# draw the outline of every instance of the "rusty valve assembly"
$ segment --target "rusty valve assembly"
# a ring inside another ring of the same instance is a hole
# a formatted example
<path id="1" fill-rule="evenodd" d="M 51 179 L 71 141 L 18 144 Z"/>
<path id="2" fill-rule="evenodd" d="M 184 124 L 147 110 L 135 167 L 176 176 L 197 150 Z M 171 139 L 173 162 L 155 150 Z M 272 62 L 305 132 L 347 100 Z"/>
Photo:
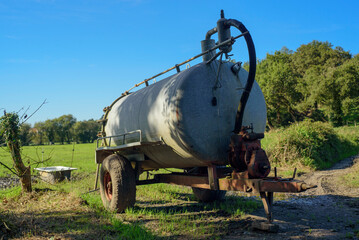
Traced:
<path id="1" fill-rule="evenodd" d="M 263 178 L 267 177 L 270 172 L 270 163 L 267 156 L 265 152 L 261 147 L 260 139 L 264 138 L 264 133 L 257 133 L 253 132 L 253 126 L 243 126 L 240 132 L 231 136 L 230 150 L 229 155 L 229 162 L 236 172 L 244 172 L 248 174 L 247 178 Z M 247 131 L 251 129 L 251 132 Z"/>

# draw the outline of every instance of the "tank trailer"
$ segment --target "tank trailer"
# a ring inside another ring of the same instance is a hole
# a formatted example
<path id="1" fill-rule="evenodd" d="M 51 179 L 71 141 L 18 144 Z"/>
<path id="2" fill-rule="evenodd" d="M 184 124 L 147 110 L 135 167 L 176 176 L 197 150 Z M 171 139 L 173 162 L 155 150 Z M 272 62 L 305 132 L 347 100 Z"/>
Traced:
<path id="1" fill-rule="evenodd" d="M 121 212 L 135 204 L 137 185 L 164 183 L 183 185 L 192 187 L 194 194 L 199 201 L 208 202 L 222 199 L 227 191 L 251 192 L 260 195 L 268 221 L 272 222 L 273 192 L 288 192 L 295 193 L 304 191 L 315 186 L 309 186 L 304 182 L 295 179 L 295 171 L 292 178 L 282 178 L 277 176 L 275 168 L 273 177 L 268 177 L 271 170 L 270 163 L 265 152 L 261 147 L 260 141 L 264 136 L 266 124 L 266 106 L 263 94 L 255 79 L 256 65 L 256 56 L 254 44 L 250 33 L 240 21 L 233 19 L 226 19 L 222 9 L 221 17 L 217 22 L 217 26 L 209 30 L 201 44 L 202 52 L 191 58 L 137 84 L 129 90 L 123 93 L 109 106 L 104 109 L 101 131 L 97 140 L 96 157 L 97 169 L 95 185 L 96 190 L 99 181 L 101 198 L 105 207 L 112 211 Z M 237 39 L 242 37 L 245 41 L 248 49 L 249 63 L 249 72 L 242 68 L 240 62 L 230 61 L 230 54 Z M 181 171 L 167 174 L 156 174 L 150 179 L 140 180 L 139 175 L 145 172 L 165 168 L 176 168 Z M 202 56 L 203 62 L 181 71 L 180 67 Z M 152 80 L 172 70 L 178 71 L 171 76 L 156 82 Z M 232 36 L 231 29 L 239 29 L 240 35 Z M 215 33 L 219 37 L 217 42 L 211 38 Z M 145 86 L 138 91 L 131 91 L 141 85 Z"/>

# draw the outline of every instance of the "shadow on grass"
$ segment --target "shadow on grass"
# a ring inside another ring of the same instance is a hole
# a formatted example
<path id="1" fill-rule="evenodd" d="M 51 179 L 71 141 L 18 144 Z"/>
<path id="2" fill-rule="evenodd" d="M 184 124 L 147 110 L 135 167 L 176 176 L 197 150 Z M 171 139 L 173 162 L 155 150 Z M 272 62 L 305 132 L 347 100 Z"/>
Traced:
<path id="1" fill-rule="evenodd" d="M 154 239 L 160 236 L 168 237 L 185 236 L 189 238 L 203 238 L 223 235 L 228 227 L 228 219 L 232 216 L 240 216 L 251 211 L 258 206 L 258 202 L 242 197 L 227 196 L 225 201 L 209 203 L 200 203 L 191 201 L 194 195 L 185 193 L 178 193 L 173 201 L 138 201 L 134 208 L 127 210 L 125 214 L 115 214 L 106 212 L 103 208 L 98 195 L 88 194 L 82 200 L 77 197 L 72 197 L 68 194 L 47 189 L 36 189 L 34 193 L 16 198 L 7 198 L 8 203 L 1 204 L 6 210 L 0 212 L 0 239 L 24 238 L 29 239 L 78 239 Z M 27 202 L 37 206 L 28 208 L 22 204 L 21 208 L 18 204 Z"/>
<path id="2" fill-rule="evenodd" d="M 191 201 L 173 202 L 167 202 L 154 204 L 152 201 L 141 202 L 137 202 L 136 206 L 128 210 L 119 216 L 123 220 L 136 223 L 140 222 L 148 226 L 156 226 L 155 232 L 160 234 L 164 233 L 171 238 L 190 239 L 219 239 L 228 234 L 228 230 L 233 223 L 231 221 L 234 219 L 241 224 L 245 225 L 242 218 L 246 213 L 250 213 L 260 205 L 259 201 L 237 196 L 228 196 L 222 201 L 217 201 L 210 203 L 204 203 Z"/>
<path id="3" fill-rule="evenodd" d="M 232 196 L 227 196 L 224 200 L 220 201 L 215 201 L 210 203 L 196 202 L 191 201 L 179 203 L 174 203 L 170 201 L 137 201 L 137 206 L 133 207 L 129 212 L 135 214 L 170 214 L 168 215 L 175 214 L 187 213 L 196 214 L 206 214 L 203 212 L 215 212 L 218 214 L 225 216 L 236 215 L 240 215 L 251 212 L 259 207 L 262 204 L 258 201 L 244 197 Z M 182 195 L 186 195 L 186 199 L 188 199 L 187 195 L 192 195 L 190 194 L 179 194 Z M 190 198 L 194 199 L 192 198 L 193 194 Z"/>
<path id="4" fill-rule="evenodd" d="M 125 224 L 118 221 L 108 221 L 92 212 L 60 211 L 52 211 L 44 213 L 29 212 L 18 214 L 7 212 L 0 213 L 0 239 L 10 239 L 15 237 L 36 238 L 49 238 L 54 237 L 55 239 L 59 238 L 76 239 L 131 239 L 153 239 L 154 237 L 150 232 L 138 224 Z"/>
<path id="5" fill-rule="evenodd" d="M 196 201 L 196 199 L 193 194 L 185 193 L 172 193 L 168 192 L 165 194 L 167 194 L 171 197 L 168 197 L 168 200 L 164 199 L 154 199 L 148 200 L 148 198 L 145 199 L 147 200 L 136 199 L 136 203 L 145 204 L 165 204 L 181 202 L 186 201 Z"/>

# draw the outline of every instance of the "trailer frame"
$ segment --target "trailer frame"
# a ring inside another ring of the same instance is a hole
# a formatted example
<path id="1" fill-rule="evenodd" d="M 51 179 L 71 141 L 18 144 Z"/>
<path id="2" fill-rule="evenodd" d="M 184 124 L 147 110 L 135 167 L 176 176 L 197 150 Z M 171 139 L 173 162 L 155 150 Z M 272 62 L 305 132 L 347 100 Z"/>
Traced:
<path id="1" fill-rule="evenodd" d="M 241 172 L 236 172 L 232 167 L 222 166 L 211 164 L 207 165 L 207 173 L 194 173 L 184 168 L 184 172 L 175 172 L 167 174 L 154 174 L 153 179 L 139 180 L 140 170 L 140 165 L 142 161 L 135 161 L 134 170 L 136 177 L 136 185 L 143 185 L 163 183 L 186 186 L 197 188 L 212 190 L 229 191 L 237 191 L 259 195 L 262 201 L 268 224 L 273 223 L 273 197 L 275 192 L 290 193 L 297 193 L 305 191 L 308 189 L 316 187 L 308 185 L 303 181 L 295 179 L 296 168 L 292 178 L 284 178 L 278 177 L 276 168 L 274 169 L 275 177 L 255 178 L 250 178 L 247 171 Z M 141 146 L 164 144 L 163 142 L 141 142 L 125 143 L 125 136 L 139 131 L 134 131 L 130 133 L 99 138 L 98 141 L 115 137 L 123 137 L 124 144 L 119 146 L 99 146 L 97 141 L 96 156 L 96 162 L 98 165 L 96 173 L 95 189 L 97 189 L 99 170 L 100 165 L 105 158 L 113 154 L 124 155 L 120 153 L 131 151 L 131 152 L 141 154 Z M 268 228 L 267 224 L 264 228 Z"/>

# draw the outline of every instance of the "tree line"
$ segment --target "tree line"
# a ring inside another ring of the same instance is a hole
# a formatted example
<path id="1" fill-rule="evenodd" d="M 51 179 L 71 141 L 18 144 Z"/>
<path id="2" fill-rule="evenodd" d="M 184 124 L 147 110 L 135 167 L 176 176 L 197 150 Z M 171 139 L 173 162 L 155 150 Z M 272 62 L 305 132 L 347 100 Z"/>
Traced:
<path id="1" fill-rule="evenodd" d="M 21 124 L 19 136 L 22 145 L 38 145 L 59 143 L 61 144 L 74 142 L 83 143 L 88 143 L 92 142 L 97 139 L 97 135 L 100 130 L 101 125 L 96 121 L 92 119 L 83 121 L 77 121 L 73 115 L 69 114 L 68 115 L 64 115 L 54 119 L 50 119 L 43 122 L 36 122 L 32 128 L 31 124 L 25 123 Z"/>
<path id="2" fill-rule="evenodd" d="M 256 80 L 259 84 L 264 94 L 267 106 L 268 122 L 268 126 L 272 128 L 290 125 L 291 123 L 301 121 L 308 118 L 317 121 L 331 122 L 335 126 L 340 126 L 344 124 L 348 121 L 359 121 L 359 54 L 352 56 L 349 51 L 345 51 L 340 47 L 333 48 L 332 44 L 328 42 L 312 41 L 311 43 L 301 45 L 295 52 L 284 47 L 279 51 L 275 51 L 274 54 L 267 54 L 265 59 L 258 61 L 257 67 Z"/>

